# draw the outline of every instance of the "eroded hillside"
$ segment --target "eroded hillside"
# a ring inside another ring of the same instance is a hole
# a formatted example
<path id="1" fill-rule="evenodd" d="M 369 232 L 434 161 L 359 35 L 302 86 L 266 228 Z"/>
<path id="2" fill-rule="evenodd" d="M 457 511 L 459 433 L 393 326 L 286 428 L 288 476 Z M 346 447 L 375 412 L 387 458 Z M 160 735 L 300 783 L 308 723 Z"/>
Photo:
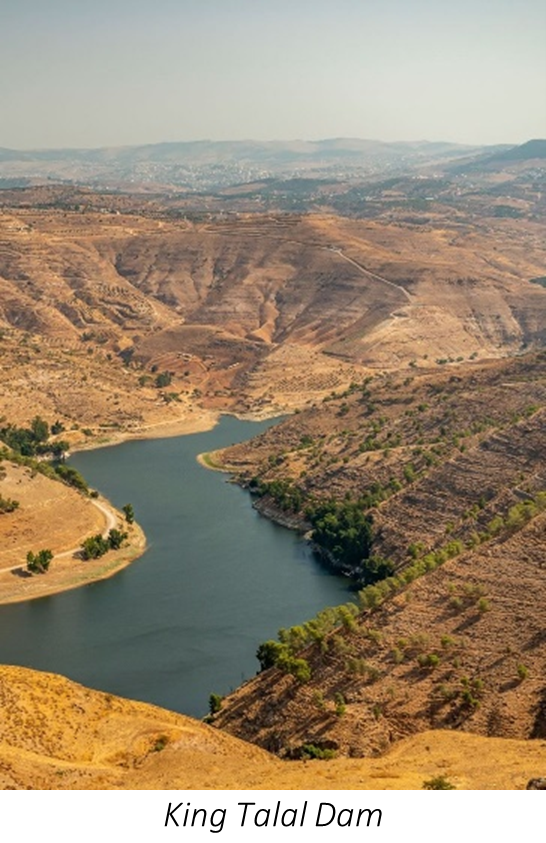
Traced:
<path id="1" fill-rule="evenodd" d="M 65 417 L 95 427 L 116 425 L 134 430 L 147 424 L 187 417 L 192 409 L 276 412 L 344 387 L 367 370 L 438 366 L 445 360 L 503 356 L 543 343 L 546 290 L 528 281 L 542 274 L 546 256 L 538 227 L 533 221 L 495 220 L 480 225 L 454 217 L 431 219 L 426 225 L 395 222 L 367 222 L 317 216 L 234 216 L 197 223 L 135 213 L 19 208 L 4 208 L 0 217 L 0 321 L 2 336 L 3 391 L 10 417 L 21 420 L 29 415 L 25 405 L 33 401 Z"/>

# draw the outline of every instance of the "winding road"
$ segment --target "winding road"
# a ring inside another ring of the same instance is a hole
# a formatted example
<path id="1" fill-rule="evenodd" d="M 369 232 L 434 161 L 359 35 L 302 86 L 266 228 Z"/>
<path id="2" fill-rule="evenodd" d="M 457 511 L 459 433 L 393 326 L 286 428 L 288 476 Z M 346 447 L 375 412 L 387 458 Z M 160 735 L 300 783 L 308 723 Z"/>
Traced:
<path id="1" fill-rule="evenodd" d="M 106 539 L 110 530 L 116 528 L 118 521 L 118 517 L 116 513 L 106 505 L 96 500 L 91 500 L 90 503 L 102 512 L 106 518 L 106 526 L 101 535 Z M 55 555 L 52 561 L 73 556 L 80 550 L 81 544 L 76 547 Z M 24 569 L 25 565 L 18 564 L 9 568 L 0 569 L 0 573 Z"/>
<path id="2" fill-rule="evenodd" d="M 362 273 L 383 283 L 388 285 L 404 295 L 407 300 L 413 303 L 413 300 L 410 294 L 405 288 L 390 281 L 370 271 L 353 259 L 348 256 L 339 247 L 325 247 L 330 251 L 336 254 L 354 266 Z"/>

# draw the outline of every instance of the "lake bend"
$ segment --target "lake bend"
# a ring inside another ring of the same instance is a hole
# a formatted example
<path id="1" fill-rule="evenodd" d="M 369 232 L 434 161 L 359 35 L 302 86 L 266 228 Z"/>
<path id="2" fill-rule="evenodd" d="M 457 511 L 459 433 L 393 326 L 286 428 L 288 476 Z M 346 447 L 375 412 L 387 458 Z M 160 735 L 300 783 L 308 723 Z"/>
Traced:
<path id="1" fill-rule="evenodd" d="M 251 438 L 274 422 L 250 422 L 224 416 L 213 430 L 179 437 L 126 442 L 112 447 L 76 453 L 69 462 L 119 509 L 130 501 L 149 544 L 143 556 L 110 579 L 26 603 L 0 606 L 0 663 L 15 664 L 58 673 L 94 688 L 200 717 L 207 713 L 209 693 L 225 694 L 256 673 L 259 666 L 254 654 L 261 641 L 276 637 L 277 629 L 304 622 L 323 608 L 350 600 L 350 582 L 320 567 L 304 539 L 259 515 L 252 507 L 250 494 L 228 480 L 228 475 L 208 470 L 197 463 L 196 455 Z"/>

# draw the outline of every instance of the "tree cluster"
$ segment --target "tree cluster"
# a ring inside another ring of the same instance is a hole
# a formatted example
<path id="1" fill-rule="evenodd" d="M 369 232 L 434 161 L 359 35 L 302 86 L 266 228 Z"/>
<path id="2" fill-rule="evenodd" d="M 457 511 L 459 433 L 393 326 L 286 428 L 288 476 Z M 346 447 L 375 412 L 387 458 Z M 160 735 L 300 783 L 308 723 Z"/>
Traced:
<path id="1" fill-rule="evenodd" d="M 82 557 L 86 560 L 99 558 L 111 550 L 115 550 L 119 549 L 127 538 L 127 533 L 114 528 L 112 528 L 106 537 L 99 534 L 90 537 L 85 540 L 82 545 Z"/>
<path id="2" fill-rule="evenodd" d="M 32 573 L 46 573 L 53 558 L 53 554 L 51 550 L 47 549 L 42 549 L 35 554 L 31 551 L 28 552 L 27 557 L 27 569 Z"/>
<path id="3" fill-rule="evenodd" d="M 7 446 L 17 453 L 27 457 L 33 457 L 47 454 L 51 454 L 55 459 L 61 459 L 70 446 L 66 440 L 58 440 L 54 442 L 48 442 L 51 434 L 56 435 L 65 429 L 60 421 L 56 421 L 50 428 L 48 423 L 39 416 L 35 416 L 28 428 L 18 427 L 12 423 L 0 428 L 0 439 L 4 441 Z"/>

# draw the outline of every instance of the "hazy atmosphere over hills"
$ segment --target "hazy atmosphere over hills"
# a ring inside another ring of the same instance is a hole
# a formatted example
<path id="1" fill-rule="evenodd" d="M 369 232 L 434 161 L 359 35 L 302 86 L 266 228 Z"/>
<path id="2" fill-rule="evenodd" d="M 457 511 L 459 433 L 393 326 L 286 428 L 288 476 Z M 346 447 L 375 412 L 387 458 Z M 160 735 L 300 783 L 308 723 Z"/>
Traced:
<path id="1" fill-rule="evenodd" d="M 524 789 L 529 779 L 546 775 L 546 638 L 544 630 L 546 543 L 546 111 L 546 10 L 542 2 L 401 0 L 279 3 L 98 0 L 93 4 L 7 0 L 2 19 L 0 165 L 0 629 L 10 630 L 0 647 L 0 731 L 0 789 Z M 244 614 L 260 574 L 240 550 L 244 512 L 261 528 L 294 538 L 296 564 L 335 586 L 345 603 L 277 624 L 259 641 Z M 253 431 L 251 439 L 224 437 L 191 453 L 192 474 L 177 451 L 148 452 L 176 466 L 185 486 L 181 492 L 153 479 L 150 461 L 137 477 L 136 442 L 110 449 L 112 494 L 77 468 L 78 451 L 135 440 L 219 431 L 226 422 Z M 206 722 L 190 719 L 183 693 L 173 712 L 121 696 L 154 702 L 150 664 L 169 680 L 212 690 Z M 238 496 L 233 518 L 234 554 L 246 569 L 225 568 L 230 537 L 196 478 L 199 474 Z M 215 620 L 213 588 L 201 604 L 191 591 L 198 572 L 216 586 L 227 572 L 238 588 L 238 609 Z M 208 626 L 198 637 L 180 608 L 175 626 L 168 614 L 179 580 L 184 586 Z M 87 679 L 33 658 L 46 644 L 93 668 Z M 224 544 L 211 552 L 183 497 L 190 494 Z M 255 659 L 256 676 L 229 658 L 239 645 Z M 119 659 L 114 682 L 101 661 L 102 647 Z M 198 557 L 190 557 L 190 531 L 198 532 Z M 220 638 L 226 673 L 217 679 Z M 58 622 L 61 642 L 47 637 Z"/>
<path id="2" fill-rule="evenodd" d="M 259 3 L 241 0 L 227 4 L 214 0 L 197 4 L 178 0 L 160 0 L 152 5 L 142 0 L 98 0 L 91 6 L 56 0 L 45 5 L 39 0 L 8 0 L 4 5 L 0 67 L 3 78 L 13 80 L 0 95 L 3 124 L 0 145 L 7 148 L 90 147 L 203 139 L 366 137 L 392 141 L 429 139 L 474 144 L 515 143 L 546 135 L 544 108 L 545 60 L 543 46 L 546 27 L 544 4 L 538 0 L 475 2 L 384 0 L 380 3 L 342 0 L 333 8 L 328 1 Z"/>

